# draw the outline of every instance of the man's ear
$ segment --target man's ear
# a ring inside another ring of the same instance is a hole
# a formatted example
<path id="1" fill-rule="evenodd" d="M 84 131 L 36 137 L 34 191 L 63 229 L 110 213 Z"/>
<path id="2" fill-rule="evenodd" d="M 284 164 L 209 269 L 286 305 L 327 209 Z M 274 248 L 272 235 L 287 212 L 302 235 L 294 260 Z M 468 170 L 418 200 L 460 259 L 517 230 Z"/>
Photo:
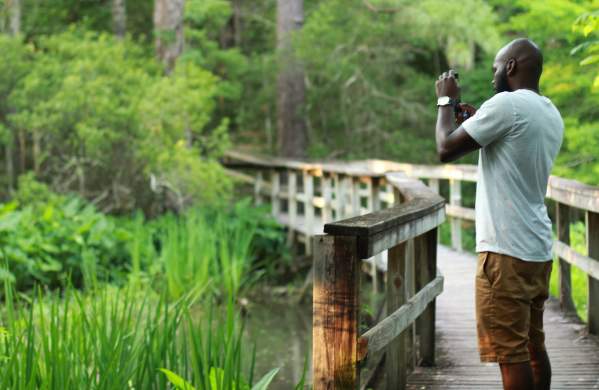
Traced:
<path id="1" fill-rule="evenodd" d="M 507 61 L 506 66 L 506 72 L 508 76 L 512 76 L 515 74 L 517 67 L 517 61 L 513 58 L 511 58 Z"/>

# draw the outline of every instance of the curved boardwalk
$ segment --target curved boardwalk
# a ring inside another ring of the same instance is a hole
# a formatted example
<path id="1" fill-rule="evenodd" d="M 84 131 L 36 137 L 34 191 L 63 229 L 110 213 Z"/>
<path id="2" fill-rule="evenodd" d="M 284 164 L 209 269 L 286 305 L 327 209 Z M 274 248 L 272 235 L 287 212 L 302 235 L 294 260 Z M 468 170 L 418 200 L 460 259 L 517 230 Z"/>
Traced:
<path id="1" fill-rule="evenodd" d="M 444 292 L 437 298 L 437 366 L 432 368 L 417 367 L 410 376 L 408 389 L 501 389 L 501 381 L 497 364 L 481 364 L 478 358 L 474 311 L 474 279 L 476 264 L 475 255 L 456 251 L 440 246 L 438 253 L 438 265 L 445 278 Z M 599 389 L 599 341 L 596 337 L 587 335 L 584 326 L 574 318 L 565 317 L 559 309 L 559 304 L 552 298 L 546 305 L 545 318 L 546 342 L 553 369 L 552 389 Z"/>

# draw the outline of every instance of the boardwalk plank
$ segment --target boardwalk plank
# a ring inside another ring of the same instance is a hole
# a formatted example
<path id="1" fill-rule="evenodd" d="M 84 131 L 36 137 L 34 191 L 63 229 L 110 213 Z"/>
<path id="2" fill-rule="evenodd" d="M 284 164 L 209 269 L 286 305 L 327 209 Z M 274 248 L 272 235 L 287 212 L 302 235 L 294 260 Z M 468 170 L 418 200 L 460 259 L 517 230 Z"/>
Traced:
<path id="1" fill-rule="evenodd" d="M 438 364 L 434 367 L 418 367 L 408 378 L 408 389 L 416 390 L 457 389 L 502 389 L 499 370 L 496 364 L 480 363 L 478 355 L 474 311 L 474 279 L 476 260 L 474 255 L 456 251 L 440 246 L 438 250 L 439 267 L 446 278 L 444 291 L 437 299 L 437 319 L 436 326 Z M 584 326 L 575 317 L 564 315 L 559 308 L 559 301 L 550 298 L 546 306 L 545 318 L 546 342 L 553 369 L 552 389 L 599 389 L 599 341 L 597 337 L 588 335 Z"/>

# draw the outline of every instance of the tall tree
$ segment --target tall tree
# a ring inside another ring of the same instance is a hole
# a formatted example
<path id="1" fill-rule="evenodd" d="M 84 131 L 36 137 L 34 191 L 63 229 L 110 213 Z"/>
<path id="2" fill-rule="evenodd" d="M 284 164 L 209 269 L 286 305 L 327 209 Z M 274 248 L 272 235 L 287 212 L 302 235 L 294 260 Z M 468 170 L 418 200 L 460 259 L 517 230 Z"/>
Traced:
<path id="1" fill-rule="evenodd" d="M 302 27 L 304 18 L 303 11 L 303 0 L 277 0 L 277 46 L 279 61 L 279 67 L 277 83 L 277 117 L 278 151 L 279 155 L 287 157 L 305 157 L 308 144 L 307 128 L 304 116 L 303 107 L 305 99 L 304 70 L 302 65 L 296 55 L 293 45 L 293 33 L 299 31 Z"/>
<path id="2" fill-rule="evenodd" d="M 120 38 L 124 37 L 126 33 L 126 0 L 112 0 L 112 14 L 113 30 L 115 35 Z"/>
<path id="3" fill-rule="evenodd" d="M 154 24 L 156 51 L 158 58 L 164 63 L 167 75 L 171 73 L 175 65 L 177 59 L 183 50 L 184 36 L 184 16 L 185 0 L 155 0 L 154 9 Z"/>
<path id="4" fill-rule="evenodd" d="M 8 182 L 7 189 L 9 194 L 12 193 L 15 179 L 14 164 L 14 140 L 12 136 L 12 132 L 10 132 L 6 138 L 5 153 L 5 158 L 7 181 Z M 21 31 L 21 0 L 9 0 L 6 2 L 9 18 L 9 26 L 10 34 L 15 37 L 19 35 Z M 22 132 L 20 134 L 20 138 L 23 139 Z"/>

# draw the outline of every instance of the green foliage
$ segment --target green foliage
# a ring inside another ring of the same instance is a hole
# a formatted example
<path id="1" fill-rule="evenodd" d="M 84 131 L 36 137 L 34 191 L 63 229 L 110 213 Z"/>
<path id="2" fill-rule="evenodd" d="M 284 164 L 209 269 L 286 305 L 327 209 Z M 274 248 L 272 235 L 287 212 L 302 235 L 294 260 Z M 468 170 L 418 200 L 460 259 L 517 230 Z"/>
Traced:
<path id="1" fill-rule="evenodd" d="M 128 39 L 116 40 L 111 35 L 72 28 L 63 33 L 41 38 L 29 71 L 8 98 L 13 112 L 8 115 L 8 125 L 15 132 L 30 134 L 35 143 L 31 156 L 35 167 L 43 166 L 39 176 L 61 191 L 76 190 L 86 198 L 99 198 L 102 206 L 108 209 L 125 210 L 148 205 L 148 177 L 154 174 L 169 192 L 177 194 L 179 208 L 194 201 L 209 203 L 227 198 L 231 186 L 215 160 L 228 145 L 227 131 L 228 123 L 225 118 L 215 125 L 211 123 L 219 81 L 209 72 L 190 63 L 178 67 L 172 77 L 161 76 L 157 63 L 148 58 L 143 48 Z M 29 154 L 28 150 L 21 150 L 20 154 Z"/>
<path id="2" fill-rule="evenodd" d="M 124 265 L 127 259 L 126 242 L 129 236 L 128 232 L 118 227 L 114 220 L 96 211 L 94 207 L 73 196 L 62 196 L 51 193 L 45 185 L 37 182 L 30 176 L 23 176 L 20 181 L 19 189 L 13 201 L 0 205 L 0 254 L 3 264 L 7 265 L 7 277 L 15 281 L 17 290 L 28 290 L 36 283 L 42 284 L 50 288 L 63 287 L 69 284 L 93 286 L 97 279 L 118 281 L 123 279 Z"/>
<path id="3" fill-rule="evenodd" d="M 132 259 L 140 258 L 137 268 L 141 270 L 143 275 L 133 277 L 137 279 L 149 278 L 167 287 L 171 299 L 177 299 L 192 291 L 196 291 L 226 296 L 237 296 L 241 289 L 248 286 L 265 274 L 273 273 L 273 267 L 280 266 L 280 259 L 289 253 L 283 245 L 284 233 L 281 227 L 273 221 L 264 208 L 255 208 L 247 198 L 235 204 L 228 212 L 222 209 L 209 210 L 198 208 L 191 209 L 181 216 L 167 215 L 145 224 L 141 218 L 136 219 L 130 254 Z"/>
<path id="4" fill-rule="evenodd" d="M 232 302 L 227 305 L 225 313 L 221 314 L 211 309 L 206 312 L 190 312 L 191 299 L 186 298 L 170 304 L 164 299 L 130 288 L 120 290 L 112 288 L 97 290 L 91 295 L 67 289 L 63 298 L 38 296 L 30 303 L 17 301 L 10 286 L 5 283 L 6 309 L 3 317 L 9 319 L 0 339 L 0 387 L 18 390 L 35 388 L 50 389 L 166 389 L 168 380 L 185 388 L 185 382 L 175 372 L 189 379 L 196 389 L 208 390 L 221 389 L 248 389 L 253 380 L 253 354 L 249 360 L 243 340 L 243 322 L 235 312 Z M 256 389 L 264 389 L 274 374 L 272 372 L 254 385 Z"/>
<path id="5" fill-rule="evenodd" d="M 437 1 L 401 2 L 401 11 L 396 13 L 382 13 L 370 11 L 362 1 L 334 1 L 320 3 L 310 14 L 302 31 L 297 37 L 300 55 L 304 62 L 309 83 L 306 113 L 313 130 L 311 135 L 313 154 L 322 155 L 333 152 L 348 157 L 389 157 L 409 161 L 431 161 L 435 158 L 433 132 L 435 111 L 430 108 L 433 103 L 433 77 L 449 64 L 463 68 L 472 67 L 475 60 L 473 48 L 477 47 L 484 51 L 493 50 L 498 46 L 498 34 L 490 21 L 494 19 L 491 8 L 481 1 L 475 0 L 455 4 Z M 465 8 L 477 15 L 466 18 L 451 17 Z M 384 7 L 383 2 L 373 2 L 374 6 Z"/>
<path id="6" fill-rule="evenodd" d="M 575 54 L 580 51 L 583 51 L 589 55 L 580 62 L 581 66 L 593 65 L 597 66 L 599 59 L 599 10 L 591 13 L 586 13 L 579 17 L 574 24 L 574 31 L 580 32 L 589 40 L 579 45 L 572 50 L 572 54 Z M 597 91 L 599 91 L 599 73 L 595 78 L 593 84 L 593 88 Z"/>

